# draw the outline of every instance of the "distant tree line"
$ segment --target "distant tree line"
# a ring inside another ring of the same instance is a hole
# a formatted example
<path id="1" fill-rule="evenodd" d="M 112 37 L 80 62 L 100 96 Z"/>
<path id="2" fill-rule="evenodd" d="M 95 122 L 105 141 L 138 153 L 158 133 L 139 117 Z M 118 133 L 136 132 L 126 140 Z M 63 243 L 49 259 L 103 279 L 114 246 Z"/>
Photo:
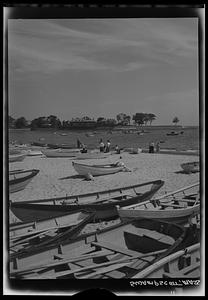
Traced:
<path id="1" fill-rule="evenodd" d="M 96 120 L 87 116 L 80 118 L 72 118 L 72 120 L 65 120 L 61 121 L 57 116 L 51 115 L 47 117 L 43 116 L 34 119 L 30 122 L 25 119 L 25 117 L 22 117 L 15 119 L 9 115 L 8 119 L 8 124 L 9 128 L 30 128 L 33 130 L 40 128 L 68 129 L 73 128 L 80 125 L 84 127 L 108 127 L 123 126 L 127 126 L 131 125 L 131 123 L 137 126 L 150 125 L 156 119 L 156 115 L 152 113 L 135 113 L 132 117 L 124 113 L 118 113 L 115 119 L 111 118 L 99 117 Z M 176 123 L 179 121 L 176 116 L 173 122 Z"/>

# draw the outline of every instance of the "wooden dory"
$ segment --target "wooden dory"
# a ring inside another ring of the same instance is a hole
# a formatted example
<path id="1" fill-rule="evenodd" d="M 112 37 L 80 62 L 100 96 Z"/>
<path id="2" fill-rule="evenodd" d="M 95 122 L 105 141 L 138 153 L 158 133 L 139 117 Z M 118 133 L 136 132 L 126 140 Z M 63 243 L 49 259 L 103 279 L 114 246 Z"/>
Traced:
<path id="1" fill-rule="evenodd" d="M 81 153 L 77 153 L 76 158 L 78 160 L 93 159 L 100 159 L 107 158 L 110 154 L 111 156 L 112 152 L 106 153 L 91 151 L 93 152 Z"/>
<path id="2" fill-rule="evenodd" d="M 83 228 L 88 222 L 92 221 L 94 214 L 93 212 L 88 212 L 83 210 L 78 212 L 70 213 L 69 212 L 55 218 L 48 218 L 40 221 L 34 222 L 30 222 L 14 224 L 10 224 L 9 228 L 9 232 L 10 258 L 18 257 L 25 253 L 32 253 L 48 249 L 51 247 L 68 239 L 74 238 Z"/>
<path id="3" fill-rule="evenodd" d="M 200 168 L 199 161 L 194 161 L 196 162 L 190 162 L 181 164 L 181 166 L 185 173 L 190 173 L 199 172 L 199 166 Z"/>
<path id="4" fill-rule="evenodd" d="M 134 204 L 149 199 L 163 186 L 164 182 L 165 181 L 157 180 L 156 181 L 152 181 L 125 187 L 115 188 L 110 190 L 98 191 L 85 194 L 81 194 L 63 197 L 39 200 L 23 201 L 14 202 L 10 201 L 10 207 L 15 216 L 23 221 L 34 221 L 43 218 L 51 216 L 56 216 L 66 211 L 74 211 L 82 209 L 96 211 L 95 219 L 108 219 L 116 217 L 117 215 L 116 205 L 123 206 Z"/>
<path id="5" fill-rule="evenodd" d="M 39 172 L 40 171 L 36 169 L 32 169 L 30 170 L 19 170 L 9 171 L 9 192 L 12 193 L 20 191 L 24 189 L 30 182 Z"/>
<path id="6" fill-rule="evenodd" d="M 85 164 L 78 162 L 74 162 L 73 160 L 72 164 L 76 172 L 80 175 L 84 176 L 88 176 L 89 174 L 93 176 L 99 176 L 103 175 L 114 174 L 122 171 L 126 171 L 127 169 L 125 165 L 124 164 L 120 164 L 122 165 L 116 163 L 112 164 L 107 164 L 91 165 Z"/>
<path id="7" fill-rule="evenodd" d="M 58 245 L 54 248 L 37 255 L 32 255 L 18 258 L 18 261 L 10 260 L 10 277 L 20 279 L 63 279 L 67 278 L 86 279 L 113 279 L 130 278 L 150 265 L 172 253 L 190 245 L 196 240 L 195 233 L 196 228 L 192 227 L 187 228 L 174 224 L 156 221 L 157 220 L 142 219 L 144 220 L 136 220 L 129 222 L 122 222 L 111 227 L 93 234 L 83 235 L 73 243 L 64 245 Z"/>
<path id="8" fill-rule="evenodd" d="M 77 151 L 67 151 L 63 150 L 62 152 L 62 149 L 52 150 L 48 149 L 50 150 L 42 150 L 42 152 L 46 157 L 51 158 L 63 158 L 72 157 L 76 157 L 77 153 Z"/>
<path id="9" fill-rule="evenodd" d="M 9 155 L 9 162 L 14 162 L 23 161 L 25 159 L 26 155 L 26 153 L 20 153 L 18 154 L 13 154 Z"/>
<path id="10" fill-rule="evenodd" d="M 55 149 L 60 149 L 58 148 L 63 149 L 70 149 L 75 148 L 75 146 L 71 144 L 47 144 L 48 148 Z"/>
<path id="11" fill-rule="evenodd" d="M 200 212 L 200 204 L 199 191 L 194 193 L 188 194 L 186 196 L 185 192 L 189 191 L 194 188 L 199 187 L 199 183 L 195 183 L 195 184 L 188 186 L 171 193 L 162 196 L 155 199 L 149 200 L 139 203 L 121 208 L 117 207 L 118 215 L 119 213 L 120 218 L 124 219 L 139 218 L 149 218 L 154 219 L 165 220 L 174 222 L 179 223 L 186 223 L 189 217 L 196 215 Z"/>
<path id="12" fill-rule="evenodd" d="M 190 246 L 182 250 L 180 250 L 161 259 L 149 266 L 139 273 L 132 277 L 132 279 L 151 278 L 167 278 L 171 279 L 176 278 L 187 279 L 185 278 L 191 279 L 195 279 L 200 278 L 200 242 Z"/>

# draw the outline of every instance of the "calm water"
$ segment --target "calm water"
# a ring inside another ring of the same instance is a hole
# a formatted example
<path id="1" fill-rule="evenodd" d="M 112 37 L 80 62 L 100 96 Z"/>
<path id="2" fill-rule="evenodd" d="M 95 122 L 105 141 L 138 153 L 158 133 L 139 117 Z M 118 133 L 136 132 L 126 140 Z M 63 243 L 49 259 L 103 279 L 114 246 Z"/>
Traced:
<path id="1" fill-rule="evenodd" d="M 188 128 L 180 129 L 180 131 L 184 131 L 184 133 L 177 136 L 167 136 L 166 134 L 172 130 L 169 128 L 161 129 L 157 129 L 149 130 L 147 127 L 148 132 L 143 135 L 139 135 L 135 133 L 130 133 L 126 134 L 121 132 L 113 131 L 110 134 L 109 131 L 102 131 L 98 130 L 94 133 L 94 137 L 85 135 L 93 132 L 88 130 L 84 131 L 40 131 L 20 130 L 10 129 L 8 133 L 8 138 L 9 142 L 13 141 L 17 141 L 17 143 L 29 143 L 33 142 L 56 143 L 65 143 L 70 144 L 76 146 L 77 137 L 81 142 L 87 145 L 88 149 L 92 149 L 98 147 L 101 137 L 105 143 L 108 139 L 111 141 L 111 145 L 115 147 L 116 143 L 119 147 L 133 147 L 148 148 L 149 143 L 153 141 L 153 142 L 162 141 L 161 148 L 170 149 L 174 148 L 177 150 L 199 150 L 200 145 L 199 130 L 198 128 Z"/>

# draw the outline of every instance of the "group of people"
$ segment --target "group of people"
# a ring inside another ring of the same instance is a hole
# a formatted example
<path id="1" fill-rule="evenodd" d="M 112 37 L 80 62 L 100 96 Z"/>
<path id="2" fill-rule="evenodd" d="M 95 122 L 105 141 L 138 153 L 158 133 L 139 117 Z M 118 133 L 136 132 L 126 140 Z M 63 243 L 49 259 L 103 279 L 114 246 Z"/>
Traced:
<path id="1" fill-rule="evenodd" d="M 102 139 L 101 138 L 99 144 L 100 152 L 106 152 L 104 153 L 109 152 L 110 152 L 110 147 L 111 145 L 110 140 L 107 140 L 106 146 L 104 143 Z"/>
<path id="2" fill-rule="evenodd" d="M 154 142 L 151 142 L 149 145 L 149 153 L 160 152 L 160 142 L 157 142 L 155 146 Z"/>

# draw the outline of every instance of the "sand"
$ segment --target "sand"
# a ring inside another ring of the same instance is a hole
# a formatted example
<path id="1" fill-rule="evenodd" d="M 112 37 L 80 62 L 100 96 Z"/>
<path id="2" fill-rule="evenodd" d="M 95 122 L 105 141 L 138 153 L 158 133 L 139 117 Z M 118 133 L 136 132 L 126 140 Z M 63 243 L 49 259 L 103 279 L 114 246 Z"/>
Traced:
<path id="1" fill-rule="evenodd" d="M 44 199 L 52 197 L 59 197 L 69 195 L 79 194 L 108 189 L 131 185 L 159 179 L 166 181 L 164 185 L 157 193 L 156 196 L 162 195 L 165 192 L 170 192 L 194 183 L 199 181 L 199 173 L 184 174 L 181 167 L 182 163 L 193 161 L 198 161 L 199 157 L 187 155 L 159 154 L 156 153 L 152 154 L 146 153 L 132 154 L 124 152 L 119 155 L 115 154 L 111 155 L 107 158 L 101 159 L 82 160 L 82 163 L 91 164 L 113 163 L 120 160 L 132 171 L 130 172 L 120 172 L 116 174 L 94 177 L 94 181 L 89 181 L 79 176 L 74 169 L 72 165 L 73 158 L 52 158 L 27 156 L 22 162 L 9 163 L 9 170 L 22 169 L 37 169 L 41 171 L 34 177 L 24 190 L 10 194 L 9 198 L 13 201 L 22 201 Z M 10 219 L 14 221 L 14 217 L 11 213 Z"/>

